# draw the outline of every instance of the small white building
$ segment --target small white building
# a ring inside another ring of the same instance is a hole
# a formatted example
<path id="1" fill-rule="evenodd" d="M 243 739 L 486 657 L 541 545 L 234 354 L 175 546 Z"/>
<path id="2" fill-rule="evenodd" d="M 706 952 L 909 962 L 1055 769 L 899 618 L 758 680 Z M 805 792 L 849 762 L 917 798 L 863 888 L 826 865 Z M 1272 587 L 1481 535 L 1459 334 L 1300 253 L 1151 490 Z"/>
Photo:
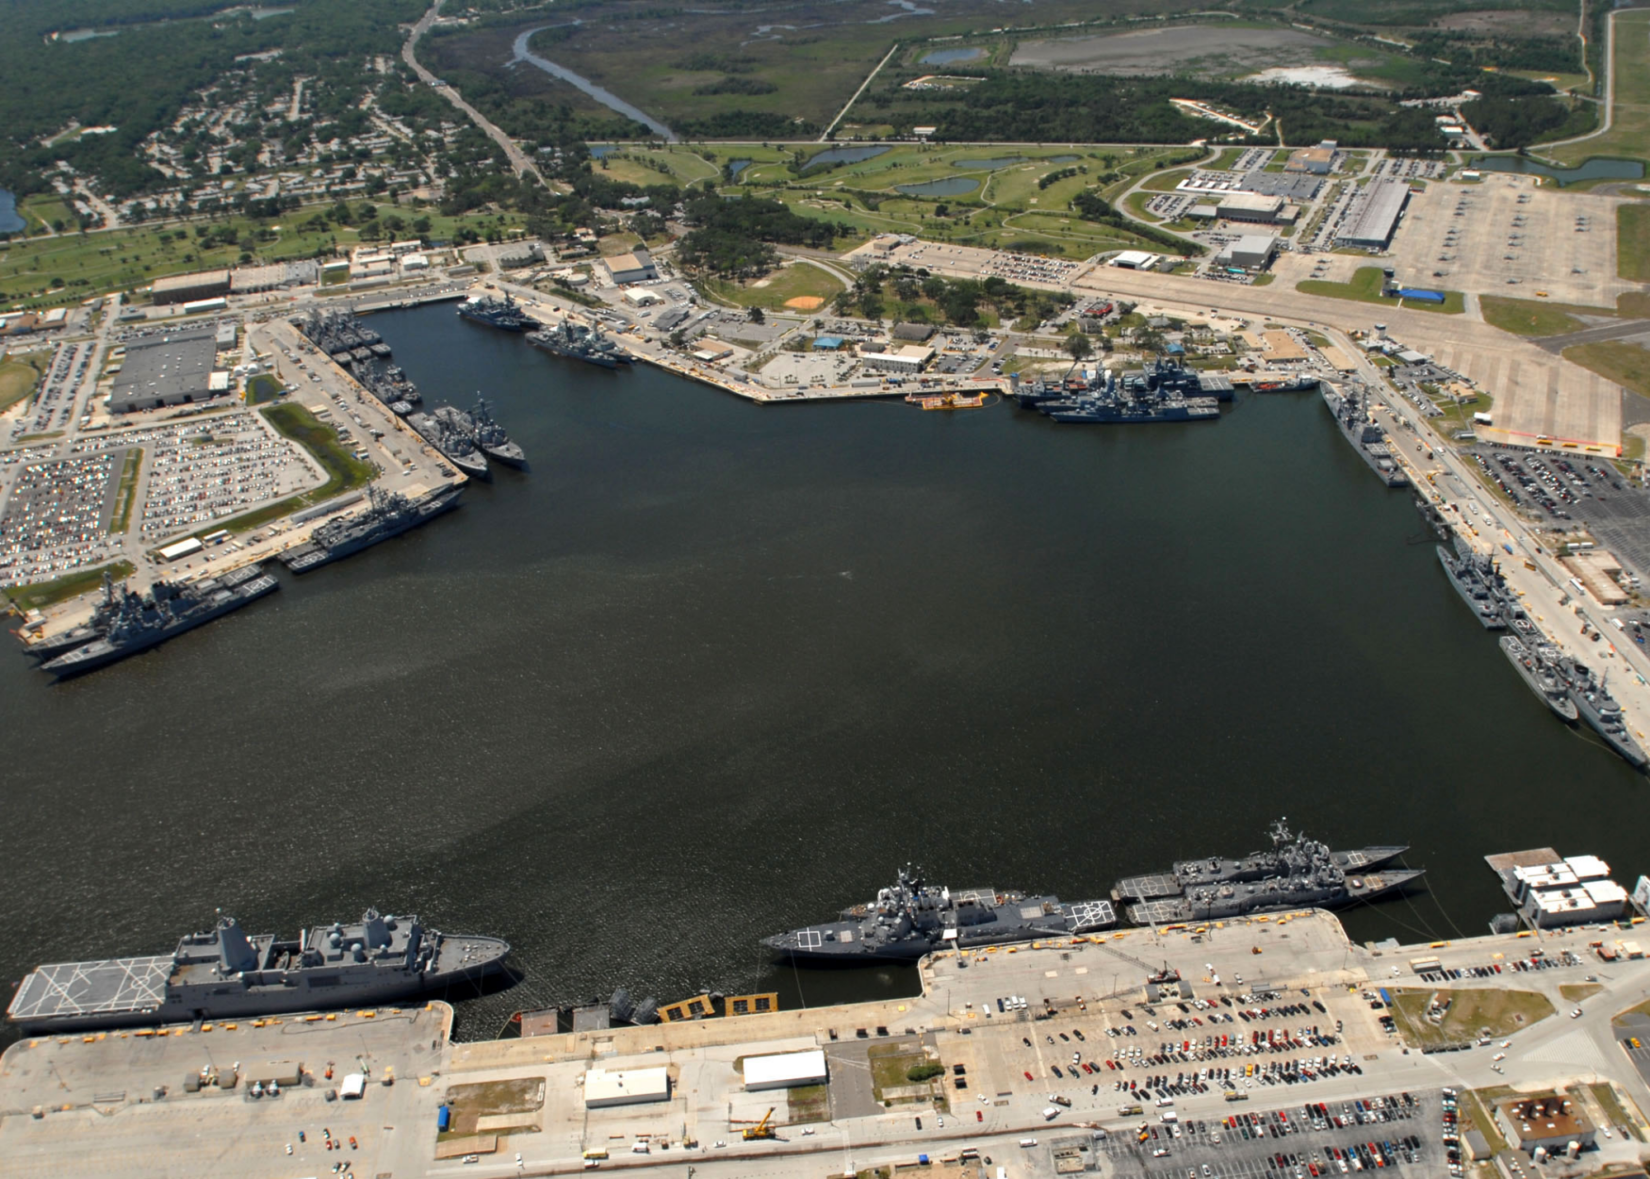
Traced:
<path id="1" fill-rule="evenodd" d="M 584 1090 L 585 1107 L 589 1109 L 668 1101 L 670 1097 L 670 1082 L 668 1069 L 664 1067 L 611 1071 L 594 1067 L 585 1073 Z"/>
<path id="2" fill-rule="evenodd" d="M 815 1049 L 800 1052 L 746 1057 L 743 1062 L 744 1084 L 746 1091 L 753 1091 L 823 1084 L 828 1082 L 828 1071 L 823 1050 Z"/>
<path id="3" fill-rule="evenodd" d="M 926 345 L 904 345 L 898 348 L 881 351 L 871 351 L 863 347 L 858 351 L 861 362 L 867 368 L 903 375 L 920 373 L 934 356 L 934 348 Z"/>
<path id="4" fill-rule="evenodd" d="M 429 259 L 426 254 L 415 252 L 401 256 L 400 264 L 403 272 L 426 271 L 429 267 Z"/>
<path id="5" fill-rule="evenodd" d="M 655 292 L 646 288 L 638 287 L 628 287 L 622 293 L 622 298 L 633 306 L 642 307 L 660 304 L 665 300 Z"/>
<path id="6" fill-rule="evenodd" d="M 167 546 L 159 550 L 159 556 L 164 560 L 171 562 L 177 561 L 201 551 L 203 546 L 199 539 L 191 537 Z"/>

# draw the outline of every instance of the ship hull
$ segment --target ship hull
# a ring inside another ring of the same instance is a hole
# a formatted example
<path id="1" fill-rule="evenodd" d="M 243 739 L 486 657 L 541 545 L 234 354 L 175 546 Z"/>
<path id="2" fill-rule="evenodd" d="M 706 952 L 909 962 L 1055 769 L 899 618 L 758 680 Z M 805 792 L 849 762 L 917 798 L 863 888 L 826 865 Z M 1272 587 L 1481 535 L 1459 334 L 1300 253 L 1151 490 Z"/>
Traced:
<path id="1" fill-rule="evenodd" d="M 519 469 L 524 468 L 527 464 L 526 456 L 516 444 L 512 443 L 507 446 L 501 447 L 491 447 L 483 445 L 483 449 L 489 458 L 504 465 Z"/>
<path id="2" fill-rule="evenodd" d="M 459 496 L 456 489 L 448 493 L 440 493 L 419 505 L 414 515 L 399 523 L 385 528 L 380 532 L 329 548 L 313 547 L 307 550 L 297 550 L 280 558 L 289 571 L 296 575 L 307 573 L 416 528 L 459 506 Z"/>
<path id="3" fill-rule="evenodd" d="M 1506 628 L 1499 605 L 1493 598 L 1477 599 L 1458 570 L 1456 559 L 1441 545 L 1435 547 L 1440 562 L 1450 583 L 1486 630 L 1498 630 Z"/>
<path id="4" fill-rule="evenodd" d="M 1556 715 L 1568 723 L 1575 723 L 1578 719 L 1578 709 L 1568 693 L 1561 690 L 1552 694 L 1543 686 L 1537 674 L 1528 661 L 1534 658 L 1522 642 L 1508 634 L 1499 640 L 1499 646 L 1521 678 L 1536 696 Z"/>
<path id="5" fill-rule="evenodd" d="M 173 625 L 145 633 L 127 642 L 112 644 L 105 640 L 97 640 L 65 655 L 41 665 L 41 670 L 51 673 L 59 680 L 71 678 L 103 668 L 159 646 L 171 639 L 248 605 L 279 588 L 279 583 L 271 576 L 266 575 L 237 589 L 223 602 L 191 614 Z"/>
<path id="6" fill-rule="evenodd" d="M 1390 451 L 1384 454 L 1371 453 L 1364 440 L 1347 425 L 1343 419 L 1344 399 L 1328 385 L 1321 385 L 1323 400 L 1334 416 L 1336 426 L 1344 438 L 1377 476 L 1390 488 L 1400 488 L 1410 486 L 1408 477 L 1391 456 Z"/>

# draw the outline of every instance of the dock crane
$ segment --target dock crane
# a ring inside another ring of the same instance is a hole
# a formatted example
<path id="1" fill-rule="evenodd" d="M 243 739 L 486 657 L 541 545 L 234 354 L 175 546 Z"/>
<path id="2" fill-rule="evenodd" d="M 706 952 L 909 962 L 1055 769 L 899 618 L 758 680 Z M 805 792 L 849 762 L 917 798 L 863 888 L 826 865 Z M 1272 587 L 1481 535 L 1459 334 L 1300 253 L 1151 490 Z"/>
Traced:
<path id="1" fill-rule="evenodd" d="M 776 1108 L 770 1107 L 759 1122 L 752 1126 L 745 1128 L 742 1132 L 743 1139 L 748 1141 L 755 1140 L 771 1139 L 776 1137 L 770 1120 Z"/>

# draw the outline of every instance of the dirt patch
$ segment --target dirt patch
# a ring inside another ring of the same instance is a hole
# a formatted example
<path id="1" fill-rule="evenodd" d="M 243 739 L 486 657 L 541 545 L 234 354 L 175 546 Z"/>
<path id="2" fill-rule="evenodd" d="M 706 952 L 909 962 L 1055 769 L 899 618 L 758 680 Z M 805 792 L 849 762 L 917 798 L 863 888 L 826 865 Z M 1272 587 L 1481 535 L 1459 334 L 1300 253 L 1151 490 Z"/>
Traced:
<path id="1" fill-rule="evenodd" d="M 1573 16 L 1556 13 L 1544 13 L 1521 9 L 1514 11 L 1479 11 L 1456 13 L 1437 18 L 1431 23 L 1437 28 L 1458 31 L 1492 33 L 1505 36 L 1524 37 L 1545 37 L 1573 33 L 1577 25 Z"/>
<path id="2" fill-rule="evenodd" d="M 538 1129 L 538 1114 L 544 1103 L 545 1083 L 539 1076 L 520 1079 L 452 1086 L 446 1094 L 451 1116 L 449 1129 L 437 1136 L 441 1141 L 510 1129 L 516 1132 Z"/>
<path id="3" fill-rule="evenodd" d="M 815 296 L 797 296 L 785 301 L 785 306 L 804 311 L 813 311 L 824 305 L 825 299 Z"/>
<path id="4" fill-rule="evenodd" d="M 1317 53 L 1335 44 L 1328 39 L 1291 29 L 1228 28 L 1218 26 L 1182 26 L 1102 36 L 1024 42 L 1015 51 L 1009 64 L 1036 68 L 1121 75 L 1150 75 L 1182 70 L 1226 74 L 1274 66 L 1305 64 L 1314 60 Z"/>

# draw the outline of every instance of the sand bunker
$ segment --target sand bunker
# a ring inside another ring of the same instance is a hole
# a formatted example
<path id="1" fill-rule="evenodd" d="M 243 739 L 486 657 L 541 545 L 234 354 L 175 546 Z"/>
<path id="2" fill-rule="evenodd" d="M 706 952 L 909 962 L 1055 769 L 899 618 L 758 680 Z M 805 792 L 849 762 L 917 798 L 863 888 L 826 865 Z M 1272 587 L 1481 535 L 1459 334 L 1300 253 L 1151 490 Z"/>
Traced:
<path id="1" fill-rule="evenodd" d="M 804 311 L 813 311 L 824 305 L 825 300 L 817 296 L 799 296 L 786 300 L 784 306 Z"/>

